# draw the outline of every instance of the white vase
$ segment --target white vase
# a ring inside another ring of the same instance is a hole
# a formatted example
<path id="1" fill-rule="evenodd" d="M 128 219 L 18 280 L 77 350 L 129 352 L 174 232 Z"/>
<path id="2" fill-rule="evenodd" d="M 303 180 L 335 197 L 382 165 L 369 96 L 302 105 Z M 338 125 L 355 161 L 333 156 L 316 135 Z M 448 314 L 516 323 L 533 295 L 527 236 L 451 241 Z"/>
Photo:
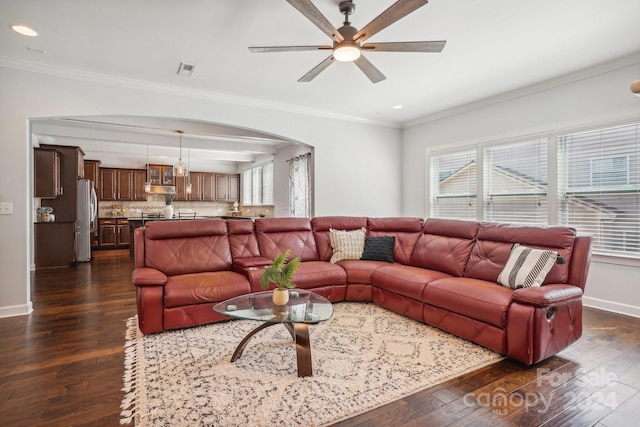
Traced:
<path id="1" fill-rule="evenodd" d="M 285 305 L 287 304 L 289 300 L 289 296 L 288 289 L 281 290 L 279 289 L 274 289 L 273 292 L 272 299 L 274 304 L 277 305 Z"/>
<path id="2" fill-rule="evenodd" d="M 166 219 L 172 219 L 173 217 L 173 206 L 171 205 L 165 205 L 164 209 L 163 210 L 163 214 Z"/>

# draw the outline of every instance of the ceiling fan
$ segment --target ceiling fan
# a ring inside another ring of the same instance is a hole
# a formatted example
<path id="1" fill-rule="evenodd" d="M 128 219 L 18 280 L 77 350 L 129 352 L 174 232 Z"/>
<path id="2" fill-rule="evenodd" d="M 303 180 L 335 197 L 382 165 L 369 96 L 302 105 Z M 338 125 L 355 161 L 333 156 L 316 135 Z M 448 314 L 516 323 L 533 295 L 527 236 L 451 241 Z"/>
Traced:
<path id="1" fill-rule="evenodd" d="M 374 83 L 378 83 L 386 78 L 374 65 L 361 55 L 362 51 L 421 52 L 441 52 L 447 41 L 421 41 L 407 42 L 363 43 L 375 34 L 428 3 L 428 0 L 399 0 L 365 26 L 362 30 L 358 30 L 350 24 L 348 17 L 355 11 L 355 5 L 352 0 L 344 0 L 339 3 L 339 9 L 345 18 L 344 25 L 337 30 L 310 0 L 286 0 L 333 40 L 333 45 L 295 46 L 275 46 L 249 47 L 250 52 L 276 52 L 322 50 L 333 50 L 331 55 L 298 80 L 300 82 L 308 82 L 312 80 L 336 60 L 343 62 L 354 62 L 367 77 Z"/>

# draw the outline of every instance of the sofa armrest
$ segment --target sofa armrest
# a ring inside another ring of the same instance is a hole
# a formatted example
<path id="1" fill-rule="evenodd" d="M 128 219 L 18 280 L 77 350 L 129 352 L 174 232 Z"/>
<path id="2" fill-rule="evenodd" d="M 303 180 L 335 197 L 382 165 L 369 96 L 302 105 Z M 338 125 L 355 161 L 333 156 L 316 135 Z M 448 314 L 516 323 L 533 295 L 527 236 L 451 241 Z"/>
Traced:
<path id="1" fill-rule="evenodd" d="M 158 270 L 152 268 L 144 267 L 134 269 L 132 276 L 132 281 L 135 286 L 164 285 L 168 279 L 166 275 Z"/>
<path id="2" fill-rule="evenodd" d="M 234 267 L 237 267 L 241 269 L 244 269 L 252 267 L 257 267 L 271 265 L 273 262 L 273 260 L 267 258 L 261 257 L 250 257 L 246 258 L 237 258 L 233 260 Z"/>
<path id="3" fill-rule="evenodd" d="M 538 287 L 521 288 L 514 291 L 512 297 L 512 301 L 539 307 L 550 307 L 580 298 L 584 292 L 578 287 L 573 285 L 559 284 L 554 284 Z"/>

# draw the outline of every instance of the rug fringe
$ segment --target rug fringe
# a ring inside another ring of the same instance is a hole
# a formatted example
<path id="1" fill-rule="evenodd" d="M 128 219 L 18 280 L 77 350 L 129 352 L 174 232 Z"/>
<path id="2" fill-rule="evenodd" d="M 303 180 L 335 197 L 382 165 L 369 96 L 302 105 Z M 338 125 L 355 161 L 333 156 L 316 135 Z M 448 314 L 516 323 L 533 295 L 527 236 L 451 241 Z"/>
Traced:
<path id="1" fill-rule="evenodd" d="M 129 318 L 126 322 L 126 326 L 124 352 L 124 363 L 123 386 L 122 390 L 125 394 L 121 404 L 121 414 L 120 425 L 130 424 L 135 420 L 139 419 L 140 397 L 140 390 L 142 389 L 143 375 L 137 375 L 138 371 L 137 360 L 139 360 L 138 356 L 143 352 L 142 341 L 140 338 L 140 332 L 138 328 L 138 321 L 137 316 Z"/>

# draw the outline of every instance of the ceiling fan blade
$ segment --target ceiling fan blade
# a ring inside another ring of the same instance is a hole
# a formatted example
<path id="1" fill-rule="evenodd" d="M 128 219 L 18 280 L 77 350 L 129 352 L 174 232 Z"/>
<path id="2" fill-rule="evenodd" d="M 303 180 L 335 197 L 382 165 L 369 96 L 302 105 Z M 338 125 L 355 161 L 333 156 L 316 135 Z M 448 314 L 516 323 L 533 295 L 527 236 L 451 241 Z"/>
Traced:
<path id="1" fill-rule="evenodd" d="M 360 69 L 370 80 L 373 83 L 377 83 L 381 81 L 386 79 L 386 77 L 370 62 L 363 56 L 361 55 L 358 59 L 353 62 L 360 68 Z"/>
<path id="2" fill-rule="evenodd" d="M 319 64 L 312 69 L 297 81 L 300 82 L 309 82 L 315 78 L 319 74 L 323 71 L 330 65 L 334 62 L 334 57 L 331 55 Z"/>
<path id="3" fill-rule="evenodd" d="M 428 3 L 428 0 L 399 0 L 383 12 L 363 28 L 352 38 L 359 43 L 361 43 L 375 34 Z"/>
<path id="4" fill-rule="evenodd" d="M 361 47 L 363 50 L 374 51 L 408 52 L 429 52 L 440 53 L 444 48 L 447 41 L 417 41 L 415 42 L 396 42 L 374 43 L 369 43 L 365 44 Z"/>
<path id="5" fill-rule="evenodd" d="M 305 51 L 318 50 L 332 50 L 332 46 L 324 45 L 316 45 L 312 46 L 271 46 L 253 47 L 249 47 L 249 50 L 254 53 L 275 52 Z"/>
<path id="6" fill-rule="evenodd" d="M 315 25 L 336 42 L 341 42 L 345 39 L 330 22 L 317 8 L 310 0 L 286 0 Z"/>

